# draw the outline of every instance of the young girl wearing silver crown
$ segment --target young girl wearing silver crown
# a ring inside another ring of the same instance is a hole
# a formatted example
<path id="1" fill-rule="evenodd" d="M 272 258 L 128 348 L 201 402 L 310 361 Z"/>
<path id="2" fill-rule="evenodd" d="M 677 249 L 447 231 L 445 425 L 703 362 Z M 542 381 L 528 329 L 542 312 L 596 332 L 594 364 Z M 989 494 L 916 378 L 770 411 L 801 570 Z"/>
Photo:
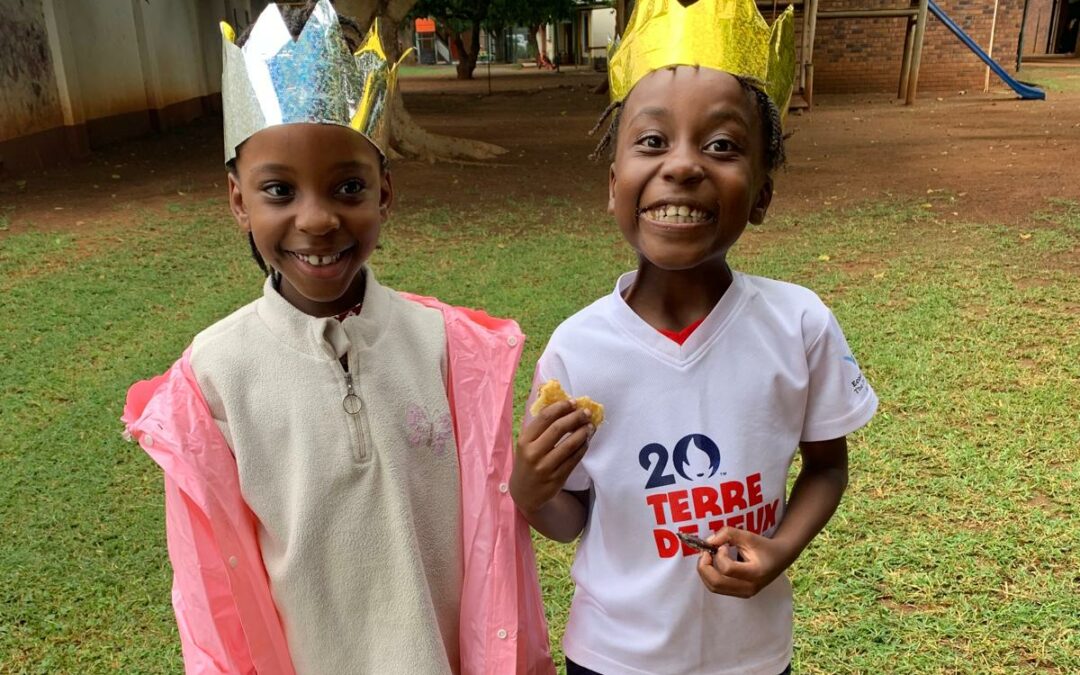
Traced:
<path id="1" fill-rule="evenodd" d="M 173 601 L 188 673 L 389 673 L 462 674 L 553 673 L 528 526 L 517 512 L 506 488 L 511 468 L 512 381 L 524 339 L 515 322 L 393 291 L 379 284 L 367 263 L 393 203 L 393 184 L 386 163 L 386 103 L 395 79 L 373 29 L 356 55 L 343 41 L 338 19 L 328 0 L 320 0 L 298 15 L 270 4 L 244 41 L 225 24 L 223 95 L 230 209 L 267 274 L 261 297 L 203 331 L 167 373 L 130 388 L 124 418 L 128 432 L 164 470 L 168 549 L 174 572 Z"/>
<path id="2" fill-rule="evenodd" d="M 847 435 L 869 422 L 878 404 L 829 309 L 805 287 L 732 271 L 725 257 L 748 223 L 762 224 L 773 194 L 772 172 L 783 162 L 781 118 L 790 96 L 794 56 L 790 9 L 770 30 L 751 0 L 640 1 L 608 66 L 616 116 L 599 150 L 613 140 L 608 209 L 639 261 L 638 269 L 619 277 L 613 292 L 568 319 L 554 332 L 536 368 L 535 387 L 555 378 L 573 396 L 587 396 L 605 406 L 603 428 L 593 428 L 589 410 L 568 400 L 546 406 L 528 418 L 519 438 L 510 489 L 520 510 L 541 534 L 566 543 L 581 535 L 572 571 L 575 589 L 564 641 L 568 672 L 610 675 L 772 675 L 789 672 L 792 655 L 792 591 L 785 572 L 834 513 L 847 483 Z M 786 494 L 786 475 L 797 450 L 802 464 L 790 495 Z"/>

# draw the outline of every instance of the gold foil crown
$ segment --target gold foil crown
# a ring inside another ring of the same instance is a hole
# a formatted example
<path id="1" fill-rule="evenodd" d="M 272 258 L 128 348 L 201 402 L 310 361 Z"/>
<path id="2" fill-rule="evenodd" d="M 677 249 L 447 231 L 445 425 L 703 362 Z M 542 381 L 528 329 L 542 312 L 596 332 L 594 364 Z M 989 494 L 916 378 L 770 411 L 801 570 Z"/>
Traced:
<path id="1" fill-rule="evenodd" d="M 789 106 L 795 75 L 794 12 L 790 5 L 770 28 L 752 0 L 699 0 L 685 4 L 677 0 L 638 0 L 620 40 L 614 47 L 608 66 L 611 99 L 615 101 L 623 100 L 642 77 L 661 68 L 681 65 L 706 67 L 748 79 L 764 90 L 784 116 Z"/>
<path id="2" fill-rule="evenodd" d="M 377 22 L 373 23 L 363 44 L 355 53 L 350 53 L 334 9 L 328 0 L 319 0 L 299 36 L 294 41 L 276 4 L 270 3 L 258 18 L 243 46 L 235 46 L 235 30 L 225 22 L 221 23 L 223 39 L 223 66 L 222 87 L 226 164 L 235 158 L 237 147 L 260 130 L 277 125 L 297 123 L 336 124 L 354 129 L 371 141 L 384 155 L 389 141 L 389 106 L 396 80 L 397 64 L 389 64 L 379 37 Z"/>

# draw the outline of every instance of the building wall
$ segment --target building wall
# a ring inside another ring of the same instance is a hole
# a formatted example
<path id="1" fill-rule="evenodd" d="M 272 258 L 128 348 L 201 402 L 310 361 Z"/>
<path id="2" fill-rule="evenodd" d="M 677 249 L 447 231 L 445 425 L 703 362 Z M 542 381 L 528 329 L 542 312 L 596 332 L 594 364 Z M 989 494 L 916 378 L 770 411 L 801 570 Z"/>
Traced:
<path id="1" fill-rule="evenodd" d="M 0 26 L 0 92 L 0 139 L 26 135 L 58 126 L 63 122 L 42 4 L 42 0 L 31 0 L 23 2 L 5 2 L 0 6 L 3 16 Z"/>
<path id="2" fill-rule="evenodd" d="M 815 92 L 884 92 L 897 90 L 902 65 L 906 18 L 818 19 L 813 55 Z M 931 13 L 927 20 L 919 79 L 919 91 L 980 91 L 984 81 L 985 65 Z M 988 48 L 994 5 L 993 0 L 939 0 L 938 5 L 984 50 Z M 1008 71 L 1013 71 L 1023 5 L 1023 0 L 1000 0 L 992 56 Z M 819 10 L 906 8 L 909 4 L 893 0 L 820 0 Z M 801 20 L 798 20 L 797 45 L 801 39 Z"/>
<path id="3" fill-rule="evenodd" d="M 149 64 L 141 63 L 131 2 L 123 0 L 71 0 L 55 3 L 57 11 L 65 12 L 72 52 L 69 58 L 66 53 L 63 60 L 77 81 L 83 120 L 91 120 L 146 109 L 147 103 L 144 67 Z"/>
<path id="4" fill-rule="evenodd" d="M 614 9 L 595 9 L 591 11 L 590 24 L 589 46 L 593 48 L 598 47 L 607 47 L 609 40 L 613 38 L 616 32 L 616 14 Z"/>
<path id="5" fill-rule="evenodd" d="M 216 108 L 220 88 L 221 60 L 219 21 L 239 19 L 238 30 L 267 3 L 261 0 L 0 0 L 0 88 L 0 161 L 4 167 L 39 166 L 84 153 L 106 143 L 187 122 Z"/>

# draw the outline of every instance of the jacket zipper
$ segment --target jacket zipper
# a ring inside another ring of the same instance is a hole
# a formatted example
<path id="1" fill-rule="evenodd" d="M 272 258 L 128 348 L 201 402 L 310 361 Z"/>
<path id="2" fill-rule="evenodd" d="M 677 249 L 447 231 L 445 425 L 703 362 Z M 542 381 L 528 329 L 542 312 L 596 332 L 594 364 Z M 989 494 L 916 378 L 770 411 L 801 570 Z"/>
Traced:
<path id="1" fill-rule="evenodd" d="M 347 392 L 342 401 L 342 407 L 350 419 L 355 433 L 354 461 L 361 462 L 367 459 L 367 450 L 369 439 L 369 434 L 366 413 L 362 401 L 355 388 L 352 375 L 349 371 L 343 369 L 344 373 Z"/>

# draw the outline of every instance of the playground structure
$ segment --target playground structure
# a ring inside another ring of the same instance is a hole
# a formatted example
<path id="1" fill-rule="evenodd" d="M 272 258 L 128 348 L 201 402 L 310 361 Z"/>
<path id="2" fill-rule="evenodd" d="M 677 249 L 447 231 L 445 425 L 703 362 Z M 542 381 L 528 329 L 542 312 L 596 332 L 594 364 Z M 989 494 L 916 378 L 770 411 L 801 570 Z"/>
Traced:
<path id="1" fill-rule="evenodd" d="M 812 108 L 814 85 L 814 46 L 818 20 L 833 20 L 875 18 L 903 18 L 907 22 L 897 97 L 904 99 L 906 105 L 912 105 L 916 101 L 926 26 L 930 13 L 940 21 L 995 74 L 1024 100 L 1043 100 L 1046 94 L 1040 89 L 1018 81 L 977 44 L 932 0 L 913 0 L 908 8 L 897 8 L 818 10 L 819 0 L 797 0 L 792 3 L 802 22 L 801 39 L 798 44 L 797 81 L 792 107 Z M 770 8 L 775 19 L 778 6 L 776 2 L 763 2 L 759 0 L 758 7 L 767 16 Z"/>

